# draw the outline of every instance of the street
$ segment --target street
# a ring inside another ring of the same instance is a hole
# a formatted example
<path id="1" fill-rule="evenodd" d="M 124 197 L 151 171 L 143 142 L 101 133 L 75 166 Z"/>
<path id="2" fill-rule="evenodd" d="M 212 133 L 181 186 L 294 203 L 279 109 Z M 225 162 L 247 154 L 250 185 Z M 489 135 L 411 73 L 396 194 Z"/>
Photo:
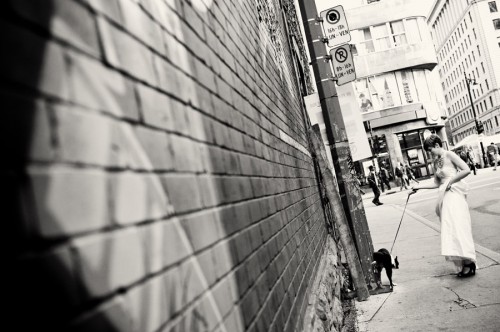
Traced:
<path id="1" fill-rule="evenodd" d="M 500 203 L 498 198 L 500 190 L 500 172 L 495 172 L 490 168 L 480 170 L 476 176 L 472 175 L 466 178 L 470 186 L 468 201 L 471 209 L 474 238 L 476 246 L 478 273 L 470 279 L 462 279 L 455 276 L 453 264 L 446 262 L 440 254 L 440 226 L 434 211 L 436 190 L 423 190 L 411 196 L 397 238 L 392 254 L 398 257 L 400 264 L 399 269 L 393 271 L 393 280 L 397 284 L 393 292 L 371 296 L 368 302 L 356 302 L 358 332 L 385 331 L 499 331 L 500 322 L 498 318 L 500 287 L 498 276 L 500 259 L 499 245 L 500 235 L 499 227 Z M 381 248 L 390 249 L 399 225 L 409 190 L 401 192 L 393 188 L 389 195 L 383 194 L 380 199 L 385 205 L 376 206 L 371 203 L 371 196 L 367 193 L 363 199 L 375 251 Z M 381 279 L 385 286 L 389 282 L 384 272 Z"/>
<path id="2" fill-rule="evenodd" d="M 475 177 L 472 173 L 464 180 L 469 184 L 470 188 L 468 198 L 472 221 L 473 233 L 475 243 L 498 253 L 500 253 L 500 171 L 495 171 L 491 168 L 479 169 Z M 435 204 L 437 196 L 437 189 L 430 190 L 421 190 L 410 197 L 407 208 L 408 213 L 412 212 L 434 223 L 439 227 L 439 221 L 435 211 Z M 382 194 L 380 200 L 385 204 L 394 204 L 403 208 L 408 196 L 409 190 L 400 192 L 398 188 L 394 194 Z M 364 199 L 365 208 L 373 206 L 371 202 L 372 197 L 368 196 Z M 426 181 L 433 181 L 433 179 L 427 179 Z M 403 223 L 405 222 L 406 218 L 404 218 Z"/>

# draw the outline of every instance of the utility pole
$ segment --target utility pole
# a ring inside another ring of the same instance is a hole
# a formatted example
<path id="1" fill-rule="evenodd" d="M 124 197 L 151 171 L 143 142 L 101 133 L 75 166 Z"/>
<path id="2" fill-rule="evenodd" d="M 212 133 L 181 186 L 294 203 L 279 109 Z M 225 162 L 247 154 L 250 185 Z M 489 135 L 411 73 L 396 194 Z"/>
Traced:
<path id="1" fill-rule="evenodd" d="M 478 136 L 479 140 L 479 136 L 484 130 L 483 124 L 481 122 L 478 118 L 476 114 L 476 110 L 474 104 L 471 91 L 471 84 L 473 85 L 477 85 L 477 84 L 474 79 L 468 78 L 465 72 L 464 73 L 465 81 L 467 86 L 470 102 L 474 117 L 475 122 L 475 126 Z M 483 165 L 487 167 L 488 163 L 485 153 L 483 143 L 484 142 L 480 141 L 481 151 L 482 155 Z"/>
<path id="2" fill-rule="evenodd" d="M 376 146 L 373 135 L 373 131 L 372 129 L 370 120 L 366 120 L 367 126 L 370 132 L 370 136 L 371 140 L 370 139 L 371 144 L 370 145 L 372 153 L 372 157 L 371 158 L 373 167 L 376 169 L 375 160 L 377 157 L 378 159 L 377 151 L 376 152 L 375 146 Z M 378 160 L 377 158 L 377 163 L 378 165 Z"/>
<path id="3" fill-rule="evenodd" d="M 342 203 L 358 253 L 366 284 L 371 288 L 375 285 L 371 264 L 373 257 L 373 246 L 361 197 L 356 185 L 356 181 L 350 171 L 351 156 L 343 119 L 331 67 L 327 60 L 332 57 L 327 55 L 322 28 L 319 22 L 317 9 L 314 1 L 308 0 L 300 0 L 299 4 L 304 28 L 317 87 L 323 115 L 325 122 L 327 135 L 334 165 L 334 169 L 337 177 L 338 187 Z"/>

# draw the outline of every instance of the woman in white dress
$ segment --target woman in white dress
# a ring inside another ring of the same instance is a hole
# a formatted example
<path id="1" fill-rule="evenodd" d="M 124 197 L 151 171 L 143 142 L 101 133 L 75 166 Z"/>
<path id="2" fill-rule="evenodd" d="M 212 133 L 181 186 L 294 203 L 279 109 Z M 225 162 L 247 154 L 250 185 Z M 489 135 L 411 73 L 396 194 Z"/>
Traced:
<path id="1" fill-rule="evenodd" d="M 447 151 L 442 148 L 442 140 L 436 135 L 432 135 L 424 140 L 424 149 L 431 152 L 434 157 L 434 166 L 435 174 L 434 183 L 429 185 L 420 184 L 412 188 L 414 190 L 439 188 L 438 193 L 439 193 L 436 207 L 436 214 L 439 216 L 441 224 L 441 254 L 445 256 L 446 260 L 452 261 L 460 271 L 457 275 L 459 277 L 467 277 L 475 275 L 476 265 L 476 256 L 471 227 L 471 219 L 469 209 L 466 198 L 467 195 L 468 185 L 461 180 L 470 174 L 470 170 L 467 164 L 457 155 L 453 152 Z"/>

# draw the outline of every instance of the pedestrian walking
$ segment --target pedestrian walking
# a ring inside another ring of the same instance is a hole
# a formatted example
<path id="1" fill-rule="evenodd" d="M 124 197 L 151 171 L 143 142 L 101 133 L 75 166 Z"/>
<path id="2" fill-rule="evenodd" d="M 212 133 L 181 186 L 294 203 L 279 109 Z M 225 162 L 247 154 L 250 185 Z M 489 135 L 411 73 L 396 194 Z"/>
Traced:
<path id="1" fill-rule="evenodd" d="M 380 186 L 383 193 L 385 191 L 384 186 L 385 185 L 389 191 L 391 189 L 390 184 L 389 177 L 389 173 L 385 167 L 381 165 L 380 168 L 379 177 L 380 175 Z"/>
<path id="2" fill-rule="evenodd" d="M 399 178 L 401 186 L 400 187 L 400 191 L 402 191 L 404 186 L 405 189 L 408 189 L 407 178 L 406 171 L 401 162 L 399 162 L 395 170 L 396 176 Z"/>
<path id="3" fill-rule="evenodd" d="M 408 181 L 408 185 L 410 185 L 410 181 L 415 181 L 413 182 L 419 183 L 419 181 L 417 181 L 411 168 L 407 163 L 405 166 L 405 170 L 407 175 Z"/>
<path id="4" fill-rule="evenodd" d="M 474 175 L 477 175 L 475 163 L 475 158 L 474 153 L 472 147 L 468 147 L 467 152 L 467 163 L 470 169 L 473 171 Z"/>
<path id="5" fill-rule="evenodd" d="M 496 171 L 498 162 L 498 157 L 499 153 L 498 148 L 494 143 L 495 142 L 491 142 L 491 143 L 487 148 L 487 152 L 490 163 L 491 164 L 494 166 L 494 169 L 492 170 Z"/>
<path id="6" fill-rule="evenodd" d="M 374 198 L 371 202 L 378 206 L 384 204 L 379 201 L 380 194 L 380 190 L 378 186 L 378 182 L 377 177 L 375 173 L 374 168 L 373 166 L 369 166 L 370 173 L 369 173 L 368 177 L 368 181 L 371 188 L 374 194 Z"/>
<path id="7" fill-rule="evenodd" d="M 460 158 L 467 164 L 468 163 L 468 159 L 467 154 L 465 150 L 461 150 L 459 154 Z"/>
<path id="8" fill-rule="evenodd" d="M 360 181 L 358 176 L 356 174 L 355 178 L 357 186 L 357 187 L 359 190 L 362 196 L 363 195 L 366 193 L 362 190 L 361 185 L 362 187 L 361 181 Z"/>
<path id="9" fill-rule="evenodd" d="M 434 157 L 433 165 L 435 172 L 434 183 L 426 185 L 418 185 L 412 188 L 414 190 L 439 188 L 436 209 L 436 213 L 440 219 L 441 227 L 441 253 L 448 261 L 452 261 L 460 272 L 456 275 L 463 278 L 471 276 L 475 274 L 476 266 L 476 257 L 474 244 L 471 227 L 471 218 L 466 198 L 468 187 L 462 180 L 471 173 L 470 169 L 466 163 L 454 153 L 447 151 L 442 148 L 442 142 L 439 136 L 433 134 L 424 140 L 424 149 L 431 152 Z"/>

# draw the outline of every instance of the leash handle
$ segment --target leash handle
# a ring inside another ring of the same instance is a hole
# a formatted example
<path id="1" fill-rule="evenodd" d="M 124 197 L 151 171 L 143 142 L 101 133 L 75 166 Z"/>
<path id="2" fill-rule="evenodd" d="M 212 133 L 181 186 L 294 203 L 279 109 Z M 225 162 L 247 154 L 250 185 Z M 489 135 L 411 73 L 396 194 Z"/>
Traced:
<path id="1" fill-rule="evenodd" d="M 399 225 L 396 233 L 395 238 L 391 247 L 390 254 L 392 254 L 392 251 L 396 240 L 402 223 L 407 205 L 409 201 L 409 199 L 411 195 L 416 193 L 418 191 L 414 190 L 413 191 L 409 193 L 406 201 L 404 209 Z"/>

